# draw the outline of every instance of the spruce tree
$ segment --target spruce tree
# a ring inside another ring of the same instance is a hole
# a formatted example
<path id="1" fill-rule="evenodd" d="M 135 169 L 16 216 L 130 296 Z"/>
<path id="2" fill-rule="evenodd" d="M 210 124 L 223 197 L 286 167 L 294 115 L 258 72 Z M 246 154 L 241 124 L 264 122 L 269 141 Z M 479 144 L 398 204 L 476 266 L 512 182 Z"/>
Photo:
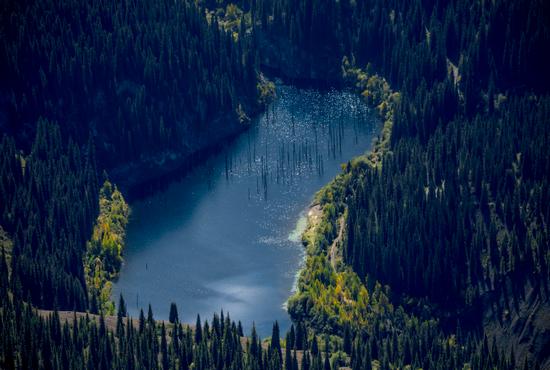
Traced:
<path id="1" fill-rule="evenodd" d="M 282 355 L 281 350 L 280 339 L 279 326 L 277 321 L 275 321 L 275 322 L 272 329 L 272 334 L 270 347 L 273 352 L 277 355 L 279 359 L 278 363 L 282 363 Z"/>
<path id="2" fill-rule="evenodd" d="M 125 317 L 127 316 L 127 312 L 125 302 L 123 298 L 122 294 L 120 294 L 119 299 L 117 315 L 119 317 Z"/>
<path id="3" fill-rule="evenodd" d="M 195 328 L 195 337 L 194 337 L 196 345 L 197 344 L 199 344 L 202 340 L 203 335 L 202 334 L 202 328 L 201 324 L 200 315 L 197 315 L 196 323 Z"/>
<path id="4" fill-rule="evenodd" d="M 178 313 L 176 304 L 173 301 L 170 306 L 169 318 L 169 322 L 171 323 L 175 323 L 179 321 L 178 318 Z"/>

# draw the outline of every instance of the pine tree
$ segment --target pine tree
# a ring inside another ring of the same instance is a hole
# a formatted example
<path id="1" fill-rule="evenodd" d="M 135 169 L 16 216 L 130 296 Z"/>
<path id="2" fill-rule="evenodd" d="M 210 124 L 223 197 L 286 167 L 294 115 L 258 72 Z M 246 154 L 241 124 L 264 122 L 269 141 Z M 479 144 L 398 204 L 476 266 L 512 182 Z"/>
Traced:
<path id="1" fill-rule="evenodd" d="M 344 327 L 343 342 L 343 351 L 349 354 L 351 353 L 352 340 L 351 335 L 351 331 L 349 325 L 346 324 Z"/>
<path id="2" fill-rule="evenodd" d="M 169 359 L 167 342 L 166 337 L 166 331 L 164 323 L 162 323 L 161 326 L 161 333 L 160 331 L 161 341 L 160 349 L 161 353 L 161 359 L 162 369 L 167 370 L 169 369 Z"/>
<path id="3" fill-rule="evenodd" d="M 289 344 L 290 342 L 289 337 L 290 339 L 290 332 L 288 332 L 286 338 L 285 358 L 284 364 L 285 366 L 285 370 L 293 370 L 292 366 L 293 366 L 291 355 L 291 348 Z"/>
<path id="4" fill-rule="evenodd" d="M 330 359 L 330 345 L 329 336 L 327 335 L 325 335 L 325 347 L 324 366 L 324 370 L 331 370 Z"/>
<path id="5" fill-rule="evenodd" d="M 202 332 L 202 328 L 201 324 L 200 315 L 197 315 L 197 318 L 195 328 L 195 343 L 198 344 L 202 341 L 202 336 L 203 338 Z"/>
<path id="6" fill-rule="evenodd" d="M 117 317 L 125 317 L 127 316 L 127 312 L 125 302 L 123 298 L 122 294 L 120 294 L 119 299 L 117 315 Z"/>
<path id="7" fill-rule="evenodd" d="M 278 363 L 282 363 L 282 355 L 281 350 L 280 339 L 279 326 L 277 321 L 275 321 L 275 322 L 272 329 L 272 334 L 270 348 L 277 356 L 278 358 Z"/>
<path id="8" fill-rule="evenodd" d="M 177 306 L 176 305 L 173 301 L 170 306 L 169 321 L 171 323 L 176 323 L 179 321 L 178 318 Z"/>

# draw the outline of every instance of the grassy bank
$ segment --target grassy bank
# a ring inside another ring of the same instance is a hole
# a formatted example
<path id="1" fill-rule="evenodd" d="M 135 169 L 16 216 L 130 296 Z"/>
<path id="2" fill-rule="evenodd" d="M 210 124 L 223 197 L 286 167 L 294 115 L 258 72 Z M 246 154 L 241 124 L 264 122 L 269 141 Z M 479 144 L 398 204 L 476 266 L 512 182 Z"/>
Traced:
<path id="1" fill-rule="evenodd" d="M 95 223 L 92 236 L 87 245 L 87 249 L 84 259 L 86 282 L 91 302 L 90 310 L 94 313 L 100 311 L 112 315 L 115 309 L 114 304 L 110 299 L 113 279 L 117 277 L 122 263 L 122 252 L 124 248 L 126 229 L 130 212 L 129 207 L 120 191 L 108 181 L 105 181 L 100 191 L 99 198 L 99 215 Z"/>
<path id="2" fill-rule="evenodd" d="M 354 327 L 367 328 L 376 317 L 395 310 L 389 301 L 389 289 L 377 283 L 370 284 L 363 282 L 353 270 L 342 262 L 342 247 L 346 237 L 345 230 L 347 210 L 345 202 L 346 192 L 354 171 L 369 169 L 374 171 L 380 170 L 383 156 L 389 154 L 394 109 L 400 98 L 399 93 L 393 92 L 385 79 L 370 72 L 370 68 L 363 69 L 356 67 L 352 59 L 344 58 L 342 65 L 342 73 L 348 84 L 364 97 L 366 103 L 375 108 L 384 123 L 381 134 L 374 143 L 372 150 L 342 165 L 342 172 L 316 194 L 308 215 L 308 225 L 302 237 L 306 252 L 305 266 L 300 272 L 297 292 L 289 299 L 288 309 L 292 318 L 297 321 L 304 321 L 311 328 L 319 332 L 342 333 L 346 327 Z"/>

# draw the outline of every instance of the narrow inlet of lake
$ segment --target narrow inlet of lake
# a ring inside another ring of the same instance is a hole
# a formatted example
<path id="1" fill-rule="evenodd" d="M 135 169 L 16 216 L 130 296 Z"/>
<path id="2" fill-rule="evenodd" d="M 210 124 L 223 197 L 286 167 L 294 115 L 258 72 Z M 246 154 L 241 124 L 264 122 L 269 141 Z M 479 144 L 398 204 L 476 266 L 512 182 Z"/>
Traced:
<path id="1" fill-rule="evenodd" d="M 168 319 L 170 302 L 177 303 L 180 321 L 194 323 L 198 313 L 203 321 L 211 321 L 213 313 L 221 311 L 242 322 L 245 334 L 249 334 L 253 321 L 261 337 L 270 335 L 273 322 L 277 319 L 283 334 L 291 324 L 284 303 L 291 294 L 304 253 L 299 236 L 304 227 L 307 208 L 315 193 L 341 171 L 341 164 L 368 150 L 380 126 L 379 121 L 356 94 L 340 91 L 321 91 L 278 85 L 276 100 L 251 128 L 180 180 L 172 183 L 164 190 L 133 203 L 124 256 L 125 262 L 113 290 L 113 297 L 117 302 L 119 294 L 123 294 L 130 315 L 136 317 L 151 304 L 157 319 Z"/>

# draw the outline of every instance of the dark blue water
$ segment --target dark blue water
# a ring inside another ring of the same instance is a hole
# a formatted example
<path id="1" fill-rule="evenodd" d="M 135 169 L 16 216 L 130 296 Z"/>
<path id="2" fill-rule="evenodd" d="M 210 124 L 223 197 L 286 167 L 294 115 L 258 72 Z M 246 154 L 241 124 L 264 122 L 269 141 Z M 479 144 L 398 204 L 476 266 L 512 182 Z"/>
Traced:
<path id="1" fill-rule="evenodd" d="M 118 282 L 114 285 L 113 298 L 123 293 L 130 315 L 135 316 L 151 302 L 156 318 L 167 319 L 171 301 L 178 304 L 180 320 L 193 324 L 199 312 L 203 321 L 222 309 L 234 320 L 241 320 L 247 333 L 254 321 L 261 336 L 270 335 L 273 321 L 278 320 L 283 332 L 290 326 L 290 319 L 284 307 L 294 285 L 296 275 L 304 256 L 299 236 L 305 225 L 305 212 L 315 193 L 339 172 L 341 163 L 368 150 L 380 124 L 357 95 L 339 91 L 322 92 L 278 85 L 278 97 L 266 113 L 246 132 L 220 152 L 195 169 L 182 180 L 171 184 L 166 190 L 132 204 L 132 214 L 127 233 L 125 260 Z"/>

